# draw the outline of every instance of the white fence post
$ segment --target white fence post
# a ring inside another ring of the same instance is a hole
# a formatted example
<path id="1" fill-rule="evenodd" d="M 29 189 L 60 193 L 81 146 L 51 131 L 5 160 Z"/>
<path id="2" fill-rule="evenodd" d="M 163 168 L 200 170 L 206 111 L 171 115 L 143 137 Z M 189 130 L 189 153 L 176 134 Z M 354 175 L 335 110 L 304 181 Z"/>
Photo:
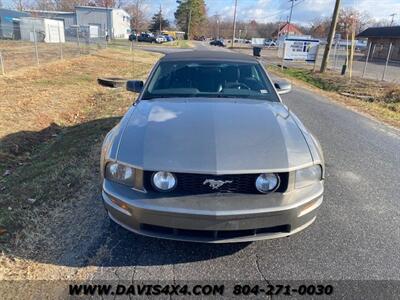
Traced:
<path id="1" fill-rule="evenodd" d="M 392 43 L 390 43 L 390 44 L 387 57 L 384 70 L 382 76 L 382 82 L 385 78 L 385 75 L 386 73 L 389 60 L 392 48 Z"/>
<path id="2" fill-rule="evenodd" d="M 4 64 L 4 62 L 3 57 L 1 51 L 0 54 L 0 66 L 2 74 L 3 75 L 5 75 Z"/>

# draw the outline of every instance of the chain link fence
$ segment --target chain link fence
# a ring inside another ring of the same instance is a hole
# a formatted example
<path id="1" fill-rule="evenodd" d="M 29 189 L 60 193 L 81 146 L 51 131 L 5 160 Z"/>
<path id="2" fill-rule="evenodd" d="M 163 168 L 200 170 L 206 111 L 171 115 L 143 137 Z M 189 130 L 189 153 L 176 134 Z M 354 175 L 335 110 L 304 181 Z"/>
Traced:
<path id="1" fill-rule="evenodd" d="M 377 43 L 373 42 L 364 47 L 356 47 L 351 68 L 349 58 L 350 52 L 350 47 L 334 45 L 331 49 L 328 61 L 328 68 L 329 70 L 343 75 L 349 77 L 350 72 L 355 76 L 380 81 L 386 81 L 396 83 L 400 83 L 400 43 Z M 262 60 L 268 65 L 275 65 L 305 69 L 319 71 L 321 65 L 323 54 L 325 49 L 325 45 L 320 45 L 318 51 L 316 62 L 284 61 L 278 56 L 279 47 L 263 47 L 261 53 Z M 250 45 L 248 48 L 235 49 L 236 51 L 252 55 L 252 49 Z"/>
<path id="2" fill-rule="evenodd" d="M 342 47 L 335 46 L 331 49 L 328 64 L 328 69 L 349 77 L 350 71 L 354 77 L 355 76 L 374 80 L 400 83 L 400 46 L 389 42 L 387 43 L 378 43 L 370 42 L 367 47 L 359 48 L 356 47 L 352 62 L 350 62 L 350 49 L 342 46 Z M 319 69 L 322 59 L 325 46 L 323 46 L 319 51 L 316 64 L 317 68 Z"/>
<path id="3" fill-rule="evenodd" d="M 7 24 L 8 23 L 0 24 L 0 75 L 4 75 L 11 71 L 16 70 L 22 67 L 39 65 L 48 62 L 86 55 L 103 48 L 107 47 L 106 34 L 100 31 L 94 32 L 87 26 L 75 26 L 65 29 L 62 21 L 36 18 L 25 18 L 22 22 Z"/>

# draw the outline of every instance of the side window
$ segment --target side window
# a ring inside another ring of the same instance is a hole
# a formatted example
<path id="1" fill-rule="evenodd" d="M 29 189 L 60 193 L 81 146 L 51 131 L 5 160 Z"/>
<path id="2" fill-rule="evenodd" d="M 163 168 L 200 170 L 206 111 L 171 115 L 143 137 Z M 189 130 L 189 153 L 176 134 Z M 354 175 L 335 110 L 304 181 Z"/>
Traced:
<path id="1" fill-rule="evenodd" d="M 256 66 L 252 66 L 251 71 L 252 69 L 252 77 L 258 80 L 259 82 L 260 80 L 260 78 L 259 73 L 258 73 L 256 68 L 254 67 Z"/>

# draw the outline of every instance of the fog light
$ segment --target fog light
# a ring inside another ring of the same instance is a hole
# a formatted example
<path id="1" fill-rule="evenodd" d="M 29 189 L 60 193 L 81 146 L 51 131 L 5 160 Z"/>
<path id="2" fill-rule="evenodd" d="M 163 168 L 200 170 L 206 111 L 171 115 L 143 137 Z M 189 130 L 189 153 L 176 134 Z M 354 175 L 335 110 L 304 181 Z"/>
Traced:
<path id="1" fill-rule="evenodd" d="M 177 180 L 174 174 L 173 174 L 169 172 L 159 171 L 160 172 L 153 173 L 151 180 L 153 187 L 157 190 L 163 192 L 167 192 L 171 191 L 175 188 L 177 184 Z"/>
<path id="2" fill-rule="evenodd" d="M 258 191 L 262 193 L 266 193 L 270 192 L 274 190 L 278 187 L 279 183 L 279 178 L 276 174 L 270 173 L 266 173 L 259 175 L 256 180 L 255 185 Z"/>

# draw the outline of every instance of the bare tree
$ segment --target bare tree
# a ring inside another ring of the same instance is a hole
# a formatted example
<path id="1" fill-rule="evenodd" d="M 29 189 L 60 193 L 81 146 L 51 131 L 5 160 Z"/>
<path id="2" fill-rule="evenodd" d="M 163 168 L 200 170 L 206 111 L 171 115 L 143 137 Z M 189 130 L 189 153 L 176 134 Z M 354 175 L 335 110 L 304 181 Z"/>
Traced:
<path id="1" fill-rule="evenodd" d="M 15 9 L 19 11 L 24 11 L 22 10 L 28 9 L 29 5 L 29 3 L 25 0 L 13 0 L 13 5 L 15 8 Z"/>
<path id="2" fill-rule="evenodd" d="M 117 1 L 118 0 L 94 0 L 90 1 L 90 4 L 94 6 L 103 7 L 116 7 Z"/>
<path id="3" fill-rule="evenodd" d="M 372 23 L 371 17 L 365 12 L 359 11 L 355 9 L 351 8 L 342 8 L 339 13 L 339 17 L 336 32 L 341 34 L 343 38 L 347 34 L 351 33 L 354 26 L 355 33 L 357 34 L 366 28 L 370 24 Z"/>
<path id="4" fill-rule="evenodd" d="M 56 10 L 65 11 L 73 11 L 75 6 L 88 5 L 90 4 L 90 0 L 54 0 L 54 6 Z"/>
<path id="5" fill-rule="evenodd" d="M 326 18 L 322 19 L 320 18 L 316 18 L 318 19 L 313 20 L 311 24 L 310 33 L 313 37 L 321 38 L 325 38 L 328 36 L 330 25 L 330 18 Z"/>
<path id="6" fill-rule="evenodd" d="M 39 10 L 54 10 L 55 8 L 55 3 L 53 1 L 49 0 L 36 0 L 34 4 L 33 3 L 32 8 Z"/>
<path id="7" fill-rule="evenodd" d="M 146 30 L 149 24 L 149 23 L 146 17 L 146 11 L 145 0 L 133 0 L 135 1 L 131 1 L 129 5 L 124 6 L 124 8 L 131 16 L 132 17 L 131 22 L 131 26 L 136 32 L 140 32 Z"/>

